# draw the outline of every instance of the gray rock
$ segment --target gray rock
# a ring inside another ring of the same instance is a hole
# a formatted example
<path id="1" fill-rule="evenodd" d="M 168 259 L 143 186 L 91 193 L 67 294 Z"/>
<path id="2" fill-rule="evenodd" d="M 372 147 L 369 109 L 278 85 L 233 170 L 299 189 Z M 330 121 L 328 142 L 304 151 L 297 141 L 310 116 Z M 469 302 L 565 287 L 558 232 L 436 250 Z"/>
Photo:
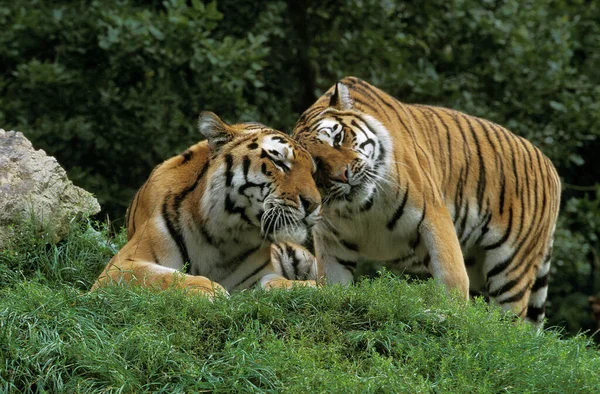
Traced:
<path id="1" fill-rule="evenodd" d="M 45 232 L 39 236 L 47 236 L 50 241 L 58 241 L 67 234 L 71 221 L 80 215 L 92 215 L 100 211 L 100 207 L 97 201 L 90 193 L 76 186 L 69 180 L 65 171 L 58 163 L 54 157 L 49 156 L 42 150 L 35 150 L 30 142 L 21 132 L 0 130 L 0 251 L 6 246 L 10 238 L 15 236 L 14 229 L 25 222 L 34 223 Z"/>

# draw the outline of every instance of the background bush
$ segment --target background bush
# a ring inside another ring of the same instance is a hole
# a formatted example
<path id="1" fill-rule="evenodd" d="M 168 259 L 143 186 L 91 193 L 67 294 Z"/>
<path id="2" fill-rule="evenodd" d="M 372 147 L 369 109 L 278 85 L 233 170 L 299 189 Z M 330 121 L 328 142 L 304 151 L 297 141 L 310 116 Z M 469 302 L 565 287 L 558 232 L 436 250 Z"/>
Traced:
<path id="1" fill-rule="evenodd" d="M 38 147 L 57 157 L 77 184 L 95 193 L 112 220 L 119 226 L 130 198 L 156 164 L 199 139 L 194 121 L 201 110 L 212 110 L 228 121 L 257 120 L 289 132 L 300 112 L 340 77 L 355 74 L 407 102 L 429 103 L 459 109 L 500 123 L 537 144 L 554 161 L 564 181 L 563 206 L 555 247 L 555 261 L 550 292 L 549 322 L 566 326 L 572 332 L 593 327 L 585 298 L 600 291 L 600 163 L 595 153 L 600 147 L 600 26 L 600 6 L 595 1 L 437 0 L 422 2 L 399 2 L 379 0 L 309 1 L 147 1 L 123 0 L 50 2 L 33 0 L 17 0 L 0 4 L 0 128 L 21 130 Z"/>

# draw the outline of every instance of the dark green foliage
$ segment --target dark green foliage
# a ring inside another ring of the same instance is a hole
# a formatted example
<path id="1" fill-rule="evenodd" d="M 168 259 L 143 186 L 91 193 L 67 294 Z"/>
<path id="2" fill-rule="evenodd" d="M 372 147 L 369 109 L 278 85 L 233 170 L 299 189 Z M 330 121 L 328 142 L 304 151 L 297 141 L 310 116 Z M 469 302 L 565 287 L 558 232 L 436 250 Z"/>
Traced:
<path id="1" fill-rule="evenodd" d="M 261 118 L 256 107 L 267 103 L 247 100 L 245 94 L 261 86 L 261 75 L 268 49 L 263 46 L 266 35 L 245 35 L 240 38 L 226 37 L 216 40 L 212 36 L 222 17 L 214 3 L 205 5 L 201 2 L 167 1 L 159 7 L 150 8 L 131 1 L 108 1 L 99 2 L 63 2 L 61 6 L 51 2 L 19 1 L 0 7 L 0 24 L 6 32 L 0 39 L 0 124 L 23 131 L 37 146 L 56 156 L 69 170 L 70 175 L 75 182 L 96 193 L 102 205 L 120 216 L 135 191 L 152 168 L 162 160 L 199 139 L 194 120 L 203 109 L 216 111 L 227 120 L 248 120 Z"/>
<path id="2" fill-rule="evenodd" d="M 30 230 L 23 230 L 21 242 L 11 245 L 11 252 L 1 254 L 0 317 L 0 391 L 5 392 L 269 392 L 338 392 L 361 393 L 375 392 L 530 393 L 597 393 L 600 386 L 600 351 L 584 337 L 562 339 L 556 331 L 537 333 L 528 324 L 518 323 L 478 299 L 467 307 L 447 296 L 442 288 L 432 281 L 410 283 L 387 274 L 373 280 L 365 280 L 353 287 L 299 288 L 292 291 L 246 291 L 213 301 L 173 290 L 154 292 L 135 287 L 112 287 L 91 293 L 87 290 L 103 266 L 98 263 L 124 242 L 122 236 L 107 241 L 105 230 L 94 233 L 86 223 L 75 225 L 67 240 L 43 250 Z"/>
<path id="3" fill-rule="evenodd" d="M 77 184 L 96 194 L 104 209 L 119 226 L 127 203 L 155 165 L 199 139 L 194 122 L 201 110 L 213 110 L 228 121 L 256 120 L 290 132 L 297 117 L 314 99 L 343 75 L 357 75 L 405 101 L 433 104 L 459 109 L 495 121 L 532 140 L 555 162 L 564 181 L 563 209 L 554 249 L 556 258 L 551 281 L 549 318 L 552 324 L 567 325 L 572 332 L 593 327 L 586 296 L 600 293 L 600 245 L 597 239 L 600 217 L 598 189 L 600 165 L 596 152 L 600 149 L 600 3 L 592 1 L 536 0 L 473 1 L 469 0 L 398 2 L 375 0 L 313 1 L 309 0 L 254 2 L 235 0 L 206 1 L 152 0 L 61 1 L 19 0 L 0 2 L 0 128 L 22 130 L 35 146 L 57 157 Z"/>

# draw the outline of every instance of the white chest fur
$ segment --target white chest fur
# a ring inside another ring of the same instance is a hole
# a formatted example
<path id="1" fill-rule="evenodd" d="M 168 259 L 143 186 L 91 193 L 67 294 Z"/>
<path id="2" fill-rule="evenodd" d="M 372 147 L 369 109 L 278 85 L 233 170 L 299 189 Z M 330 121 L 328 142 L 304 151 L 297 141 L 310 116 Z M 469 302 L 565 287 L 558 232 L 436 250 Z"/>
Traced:
<path id="1" fill-rule="evenodd" d="M 323 236 L 327 241 L 328 247 L 332 248 L 331 253 L 343 259 L 355 260 L 359 258 L 381 261 L 387 261 L 401 258 L 413 252 L 410 244 L 416 239 L 418 224 L 422 217 L 422 211 L 408 205 L 404 208 L 402 216 L 389 228 L 390 219 L 392 210 L 384 209 L 389 206 L 395 206 L 399 202 L 386 201 L 386 199 L 376 197 L 374 206 L 369 210 L 360 212 L 360 209 L 345 211 L 326 209 L 323 221 L 316 230 L 317 234 Z"/>

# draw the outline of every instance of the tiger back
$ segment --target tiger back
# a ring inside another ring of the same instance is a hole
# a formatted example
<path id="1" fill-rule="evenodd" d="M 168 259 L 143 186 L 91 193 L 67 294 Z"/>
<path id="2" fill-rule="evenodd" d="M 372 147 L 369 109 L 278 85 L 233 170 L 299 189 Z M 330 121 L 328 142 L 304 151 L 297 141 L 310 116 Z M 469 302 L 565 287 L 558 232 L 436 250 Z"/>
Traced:
<path id="1" fill-rule="evenodd" d="M 346 77 L 331 88 L 301 115 L 292 135 L 311 153 L 318 165 L 317 182 L 322 191 L 324 219 L 314 228 L 315 246 L 320 273 L 330 282 L 348 283 L 359 259 L 382 260 L 388 267 L 428 273 L 451 289 L 457 289 L 466 299 L 470 292 L 484 293 L 504 308 L 537 324 L 543 320 L 553 238 L 560 202 L 560 180 L 550 160 L 528 141 L 489 121 L 441 107 L 404 104 L 377 88 L 355 77 Z"/>
<path id="2" fill-rule="evenodd" d="M 148 179 L 135 195 L 126 215 L 128 242 L 111 260 L 94 285 L 93 289 L 114 283 L 133 282 L 143 286 L 163 289 L 173 286 L 212 296 L 218 293 L 247 288 L 258 282 L 264 287 L 290 287 L 295 283 L 314 286 L 315 268 L 313 256 L 300 246 L 320 216 L 320 196 L 313 179 L 315 165 L 308 153 L 287 135 L 257 123 L 227 125 L 214 114 L 206 112 L 199 117 L 199 129 L 206 139 L 156 167 Z"/>

